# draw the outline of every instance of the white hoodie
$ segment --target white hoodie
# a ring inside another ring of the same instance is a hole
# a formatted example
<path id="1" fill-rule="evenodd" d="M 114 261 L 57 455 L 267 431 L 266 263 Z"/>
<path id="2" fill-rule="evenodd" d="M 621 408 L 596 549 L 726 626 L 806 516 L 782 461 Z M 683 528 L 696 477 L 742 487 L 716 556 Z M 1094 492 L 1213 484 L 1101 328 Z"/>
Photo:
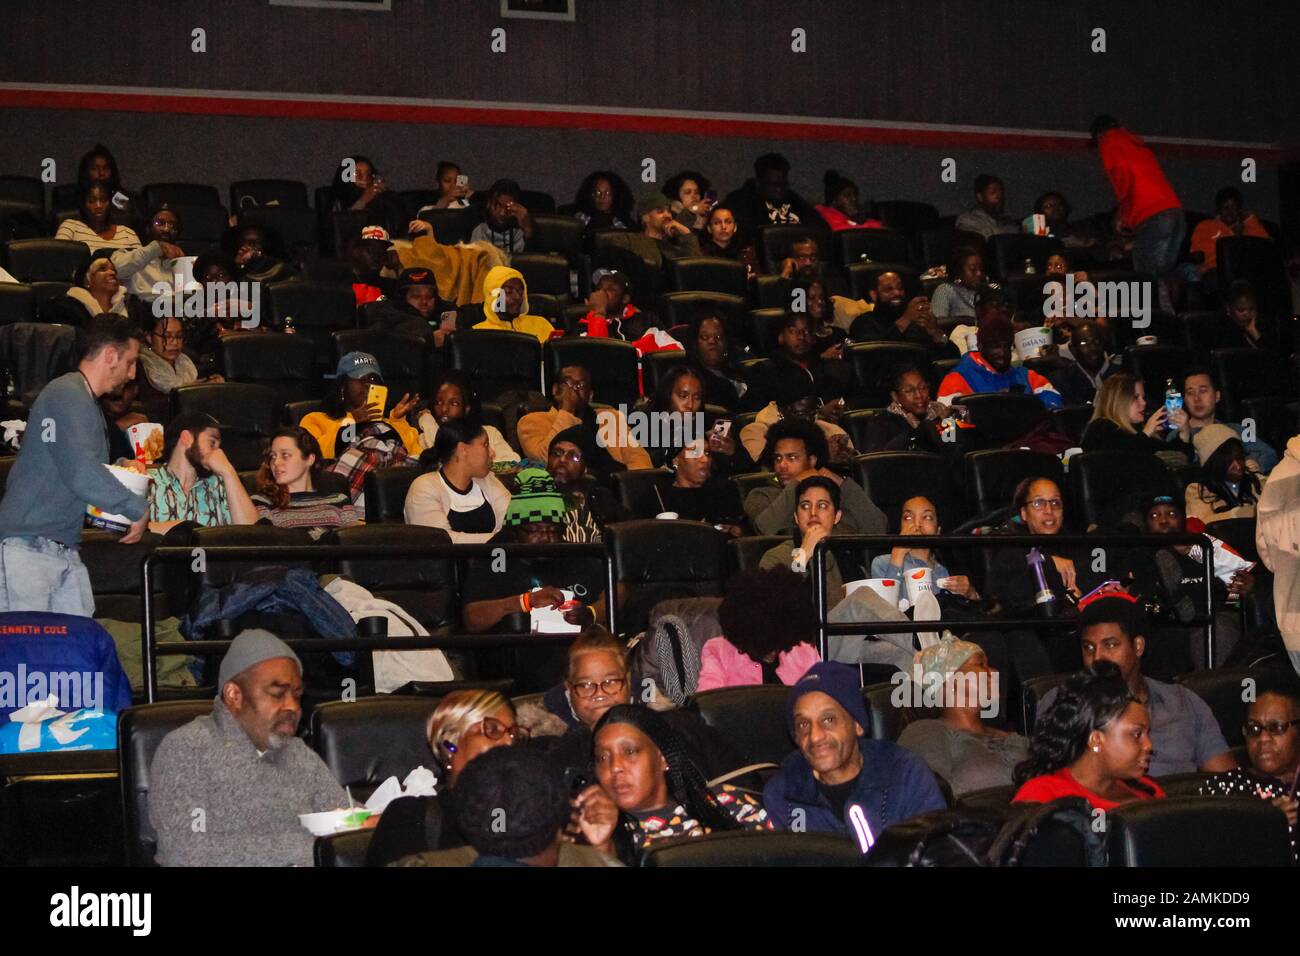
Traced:
<path id="1" fill-rule="evenodd" d="M 1300 434 L 1289 439 L 1283 458 L 1270 474 L 1258 501 L 1256 512 L 1256 546 L 1262 561 L 1274 573 L 1274 596 L 1278 626 L 1286 647 L 1293 655 L 1300 652 Z"/>
<path id="2" fill-rule="evenodd" d="M 376 693 L 390 693 L 410 681 L 449 681 L 456 678 L 442 650 L 424 650 L 373 651 L 373 662 Z M 388 637 L 427 636 L 428 632 L 415 618 L 397 604 L 376 597 L 366 589 L 345 578 L 337 577 L 323 589 L 344 607 L 355 621 L 377 616 L 385 617 L 388 622 Z"/>

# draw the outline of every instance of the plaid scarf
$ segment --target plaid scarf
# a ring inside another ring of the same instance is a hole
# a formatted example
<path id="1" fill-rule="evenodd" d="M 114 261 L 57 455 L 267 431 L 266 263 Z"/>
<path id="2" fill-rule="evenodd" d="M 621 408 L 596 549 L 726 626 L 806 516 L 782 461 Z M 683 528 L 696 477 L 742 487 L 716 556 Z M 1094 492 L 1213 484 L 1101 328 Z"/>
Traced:
<path id="1" fill-rule="evenodd" d="M 378 468 L 405 464 L 414 465 L 399 435 L 391 426 L 381 421 L 373 421 L 356 425 L 357 437 L 337 459 L 329 470 L 346 478 L 349 488 L 349 496 L 356 508 L 364 508 L 364 483 L 366 474 Z"/>

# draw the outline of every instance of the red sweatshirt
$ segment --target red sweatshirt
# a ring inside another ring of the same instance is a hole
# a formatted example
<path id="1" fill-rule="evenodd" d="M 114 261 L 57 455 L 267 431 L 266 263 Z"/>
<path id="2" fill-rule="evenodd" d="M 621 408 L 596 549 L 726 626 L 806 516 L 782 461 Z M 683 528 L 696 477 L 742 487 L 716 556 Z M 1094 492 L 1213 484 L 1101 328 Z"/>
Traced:
<path id="1" fill-rule="evenodd" d="M 1116 128 L 1103 133 L 1097 144 L 1104 168 L 1118 199 L 1122 220 L 1125 226 L 1133 229 L 1152 216 L 1165 210 L 1181 208 L 1181 203 L 1166 178 L 1153 152 L 1136 136 L 1126 129 Z"/>

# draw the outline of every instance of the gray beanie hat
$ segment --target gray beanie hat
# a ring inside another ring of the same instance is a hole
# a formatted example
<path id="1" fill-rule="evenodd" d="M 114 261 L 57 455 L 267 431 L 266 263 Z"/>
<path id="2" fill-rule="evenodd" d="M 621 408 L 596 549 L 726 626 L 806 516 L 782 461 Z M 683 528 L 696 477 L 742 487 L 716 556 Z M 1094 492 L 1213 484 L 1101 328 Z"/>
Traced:
<path id="1" fill-rule="evenodd" d="M 249 629 L 241 632 L 232 642 L 220 665 L 217 684 L 218 695 L 226 684 L 251 667 L 264 661 L 277 658 L 292 658 L 301 675 L 303 665 L 295 652 L 277 636 L 264 629 Z"/>

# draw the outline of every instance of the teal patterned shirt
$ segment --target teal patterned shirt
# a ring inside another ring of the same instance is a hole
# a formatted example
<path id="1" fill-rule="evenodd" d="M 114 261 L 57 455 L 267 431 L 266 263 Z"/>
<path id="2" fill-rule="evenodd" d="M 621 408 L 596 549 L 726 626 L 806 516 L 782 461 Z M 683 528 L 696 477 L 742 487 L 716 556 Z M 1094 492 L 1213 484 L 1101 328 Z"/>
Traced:
<path id="1" fill-rule="evenodd" d="M 232 520 L 223 480 L 216 474 L 195 482 L 187 495 L 180 482 L 164 465 L 149 470 L 151 481 L 149 500 L 149 520 L 161 522 L 176 521 L 192 521 L 203 527 L 230 525 Z"/>

